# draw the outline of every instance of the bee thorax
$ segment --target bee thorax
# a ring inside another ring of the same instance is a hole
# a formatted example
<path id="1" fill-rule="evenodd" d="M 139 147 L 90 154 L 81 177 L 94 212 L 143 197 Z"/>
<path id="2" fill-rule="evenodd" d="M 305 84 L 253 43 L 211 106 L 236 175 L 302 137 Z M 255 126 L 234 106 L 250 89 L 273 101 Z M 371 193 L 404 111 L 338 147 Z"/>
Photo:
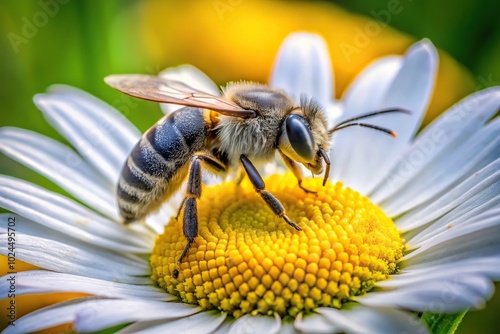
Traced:
<path id="1" fill-rule="evenodd" d="M 276 129 L 279 127 L 279 123 L 270 121 L 262 122 L 262 120 L 256 119 L 236 119 L 232 117 L 221 116 L 219 124 L 217 128 L 220 145 L 220 149 L 227 153 L 229 160 L 233 162 L 237 161 L 242 153 L 251 159 L 264 160 L 268 160 L 273 158 L 275 153 L 275 145 L 277 137 L 277 133 Z"/>

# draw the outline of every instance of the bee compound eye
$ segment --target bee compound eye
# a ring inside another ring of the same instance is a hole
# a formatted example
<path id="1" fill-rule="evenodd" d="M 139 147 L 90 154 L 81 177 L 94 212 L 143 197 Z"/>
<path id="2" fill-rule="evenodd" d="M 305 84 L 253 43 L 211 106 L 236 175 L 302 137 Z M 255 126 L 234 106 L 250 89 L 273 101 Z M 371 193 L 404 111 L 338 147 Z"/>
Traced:
<path id="1" fill-rule="evenodd" d="M 315 154 L 314 146 L 315 148 L 314 139 L 311 132 L 306 124 L 305 120 L 301 116 L 297 115 L 291 115 L 286 118 L 285 123 L 285 128 L 288 139 L 292 147 L 297 154 L 302 158 L 307 161 L 313 161 Z"/>

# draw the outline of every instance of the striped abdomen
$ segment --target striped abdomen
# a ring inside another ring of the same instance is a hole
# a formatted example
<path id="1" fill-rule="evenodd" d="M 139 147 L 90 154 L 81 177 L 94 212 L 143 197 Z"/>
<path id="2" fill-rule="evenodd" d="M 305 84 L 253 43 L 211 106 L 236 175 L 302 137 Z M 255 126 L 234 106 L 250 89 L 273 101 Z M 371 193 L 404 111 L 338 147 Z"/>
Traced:
<path id="1" fill-rule="evenodd" d="M 126 223 L 140 219 L 156 209 L 177 190 L 187 174 L 190 161 L 193 153 L 202 149 L 204 145 L 208 130 L 202 109 L 188 107 L 184 107 L 164 117 L 144 134 L 129 156 L 123 168 L 117 189 L 118 203 L 121 215 Z"/>

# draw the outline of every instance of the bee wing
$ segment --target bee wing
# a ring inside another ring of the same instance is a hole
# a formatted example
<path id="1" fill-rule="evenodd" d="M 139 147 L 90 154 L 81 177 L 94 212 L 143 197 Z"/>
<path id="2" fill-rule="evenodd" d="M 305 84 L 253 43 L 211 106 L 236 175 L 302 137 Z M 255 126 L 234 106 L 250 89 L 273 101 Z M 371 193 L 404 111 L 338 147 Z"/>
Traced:
<path id="1" fill-rule="evenodd" d="M 214 95 L 198 90 L 178 81 L 146 75 L 109 75 L 104 80 L 108 85 L 127 94 L 139 98 L 164 103 L 169 103 L 187 106 L 204 108 L 216 111 L 224 115 L 242 118 L 252 118 L 256 116 L 255 110 L 247 110 L 230 101 Z"/>

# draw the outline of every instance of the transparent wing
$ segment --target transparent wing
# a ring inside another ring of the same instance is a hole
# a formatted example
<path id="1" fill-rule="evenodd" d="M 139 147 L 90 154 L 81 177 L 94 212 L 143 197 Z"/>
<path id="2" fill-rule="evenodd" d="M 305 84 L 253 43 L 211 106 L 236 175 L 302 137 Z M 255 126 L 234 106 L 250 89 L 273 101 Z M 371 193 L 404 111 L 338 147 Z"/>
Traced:
<path id="1" fill-rule="evenodd" d="M 116 89 L 127 94 L 139 98 L 164 103 L 169 103 L 187 106 L 204 108 L 216 111 L 225 115 L 242 118 L 252 118 L 256 116 L 255 110 L 247 110 L 232 102 L 205 92 L 198 90 L 178 81 L 146 75 L 110 75 L 104 79 L 107 84 Z"/>

